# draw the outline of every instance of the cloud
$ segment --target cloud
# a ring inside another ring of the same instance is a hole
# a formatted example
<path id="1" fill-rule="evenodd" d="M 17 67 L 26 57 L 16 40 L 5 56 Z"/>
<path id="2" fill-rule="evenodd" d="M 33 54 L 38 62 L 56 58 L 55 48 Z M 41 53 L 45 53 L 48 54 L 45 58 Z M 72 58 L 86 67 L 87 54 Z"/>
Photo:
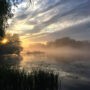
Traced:
<path id="1" fill-rule="evenodd" d="M 83 26 L 83 30 L 87 30 L 88 28 L 87 24 L 84 28 L 83 25 L 83 23 L 87 23 L 88 25 L 90 18 L 90 11 L 89 13 L 90 7 L 90 0 L 33 0 L 33 2 L 29 8 L 26 7 L 29 5 L 25 5 L 28 3 L 24 2 L 19 6 L 19 8 L 16 13 L 14 18 L 14 22 L 11 27 L 12 27 L 11 30 L 14 26 L 14 29 L 16 29 L 16 32 L 20 31 L 20 35 L 27 35 L 28 33 L 28 38 L 34 37 L 34 38 L 38 39 L 39 35 L 41 39 L 44 35 L 44 38 L 46 38 L 46 36 L 50 35 L 52 39 L 57 38 L 59 38 L 58 34 L 55 33 L 59 32 L 57 33 L 63 32 L 67 32 L 71 34 L 67 34 L 66 36 L 71 36 L 74 35 L 70 32 L 72 32 L 74 28 L 76 32 L 77 30 L 78 29 L 74 27 L 78 27 L 79 30 L 78 31 L 82 32 L 82 28 Z M 78 36 L 78 32 L 77 35 L 75 36 Z M 68 30 L 69 28 L 70 30 L 70 31 Z M 90 32 L 89 29 L 88 32 Z M 22 6 L 23 4 L 23 8 Z M 79 36 L 80 38 L 80 35 Z"/>
<path id="2" fill-rule="evenodd" d="M 51 40 L 58 38 L 66 37 L 70 37 L 75 39 L 84 40 L 90 40 L 90 27 L 89 22 L 90 24 L 90 17 L 88 21 L 83 21 L 85 22 L 79 23 L 77 24 L 64 29 L 60 31 L 60 30 L 56 32 L 48 34 L 47 34 L 46 38 L 47 37 Z M 45 37 L 42 37 L 43 40 Z"/>

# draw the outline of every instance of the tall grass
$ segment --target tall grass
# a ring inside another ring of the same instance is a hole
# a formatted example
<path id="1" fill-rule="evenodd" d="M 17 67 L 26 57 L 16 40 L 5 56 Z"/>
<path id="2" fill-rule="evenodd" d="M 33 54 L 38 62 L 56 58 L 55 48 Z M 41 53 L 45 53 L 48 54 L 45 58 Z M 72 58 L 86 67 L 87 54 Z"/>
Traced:
<path id="1" fill-rule="evenodd" d="M 58 74 L 54 74 L 53 72 L 49 71 L 40 70 L 36 69 L 37 70 L 32 70 L 32 71 L 31 73 L 27 73 L 23 70 L 13 69 L 2 67 L 0 67 L 0 90 L 58 90 Z"/>

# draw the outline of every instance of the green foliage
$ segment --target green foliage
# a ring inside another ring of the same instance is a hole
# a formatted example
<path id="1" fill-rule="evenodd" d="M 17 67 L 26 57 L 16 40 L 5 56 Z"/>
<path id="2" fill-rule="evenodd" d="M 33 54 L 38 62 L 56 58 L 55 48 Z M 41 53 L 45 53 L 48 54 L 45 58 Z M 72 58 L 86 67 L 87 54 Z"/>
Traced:
<path id="1" fill-rule="evenodd" d="M 7 68 L 0 67 L 0 90 L 58 90 L 58 77 L 57 73 L 56 75 L 52 72 L 48 72 L 40 70 L 36 71 L 37 70 L 30 72 L 32 73 L 27 73 L 23 70 L 19 71 L 21 70 L 15 69 L 10 69 L 6 67 Z"/>

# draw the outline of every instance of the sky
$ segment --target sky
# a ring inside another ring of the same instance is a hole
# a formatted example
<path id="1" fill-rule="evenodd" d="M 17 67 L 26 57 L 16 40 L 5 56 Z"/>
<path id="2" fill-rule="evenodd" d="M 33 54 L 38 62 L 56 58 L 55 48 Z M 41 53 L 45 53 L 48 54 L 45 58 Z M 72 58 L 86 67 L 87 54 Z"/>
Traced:
<path id="1" fill-rule="evenodd" d="M 32 1 L 31 5 L 28 1 L 29 0 L 25 0 L 17 7 L 19 8 L 13 7 L 12 8 L 12 12 L 14 12 L 14 16 L 13 18 L 9 20 L 10 25 L 8 29 L 9 32 L 14 33 L 18 33 L 22 39 L 23 41 L 27 41 L 27 43 L 32 42 L 44 42 L 54 40 L 58 38 L 67 37 L 69 37 L 80 40 L 90 40 L 90 0 L 32 0 Z"/>

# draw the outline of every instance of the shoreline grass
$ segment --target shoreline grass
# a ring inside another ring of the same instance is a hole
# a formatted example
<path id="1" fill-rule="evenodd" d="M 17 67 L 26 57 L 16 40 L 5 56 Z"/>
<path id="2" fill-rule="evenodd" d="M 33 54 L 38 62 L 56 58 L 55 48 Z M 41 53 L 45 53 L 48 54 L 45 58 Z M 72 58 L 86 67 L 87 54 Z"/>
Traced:
<path id="1" fill-rule="evenodd" d="M 25 70 L 14 69 L 6 68 L 8 67 L 4 68 L 6 67 L 0 67 L 0 90 L 58 90 L 58 74 L 54 74 L 54 72 L 41 70 L 37 69 L 31 71 L 33 72 L 30 73 L 26 73 Z"/>

